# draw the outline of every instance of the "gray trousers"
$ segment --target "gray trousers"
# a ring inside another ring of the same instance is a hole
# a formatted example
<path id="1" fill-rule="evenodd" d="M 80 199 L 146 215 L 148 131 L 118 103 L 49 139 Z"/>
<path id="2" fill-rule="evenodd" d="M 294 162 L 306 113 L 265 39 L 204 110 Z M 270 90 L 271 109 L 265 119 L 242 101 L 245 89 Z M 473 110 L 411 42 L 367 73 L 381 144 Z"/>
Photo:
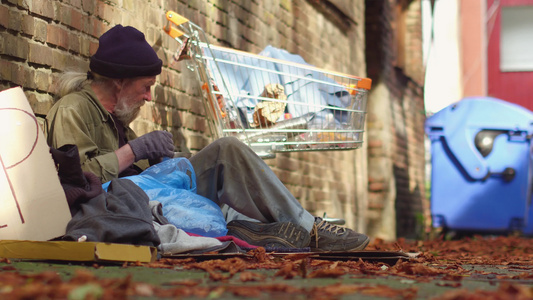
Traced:
<path id="1" fill-rule="evenodd" d="M 200 151 L 190 159 L 196 174 L 198 194 L 210 199 L 223 208 L 228 222 L 234 219 L 251 219 L 266 223 L 285 221 L 290 221 L 303 227 L 310 232 L 314 222 L 314 217 L 302 207 L 296 198 L 291 194 L 266 163 L 246 145 L 232 136 L 218 139 Z"/>

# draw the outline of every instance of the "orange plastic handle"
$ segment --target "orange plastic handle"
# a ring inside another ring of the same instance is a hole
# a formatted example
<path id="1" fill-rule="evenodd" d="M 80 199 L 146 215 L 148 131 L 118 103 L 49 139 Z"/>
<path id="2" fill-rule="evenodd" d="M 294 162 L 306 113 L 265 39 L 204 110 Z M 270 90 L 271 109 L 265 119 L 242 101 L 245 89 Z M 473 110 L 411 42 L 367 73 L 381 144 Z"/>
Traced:
<path id="1" fill-rule="evenodd" d="M 163 30 L 170 36 L 175 39 L 185 34 L 184 32 L 180 30 L 173 27 L 172 28 L 172 24 L 175 24 L 177 26 L 181 25 L 190 21 L 177 13 L 173 11 L 167 11 L 166 16 L 166 20 L 167 18 L 168 22 L 167 26 L 163 26 Z"/>
<path id="2" fill-rule="evenodd" d="M 372 85 L 372 80 L 369 78 L 362 78 L 358 81 L 357 86 L 359 88 L 370 90 Z"/>
<path id="3" fill-rule="evenodd" d="M 177 26 L 189 22 L 189 20 L 184 17 L 173 11 L 167 11 L 166 16 L 167 20 L 173 23 Z"/>
<path id="4" fill-rule="evenodd" d="M 166 26 L 163 28 L 165 32 L 173 38 L 175 39 L 183 35 L 185 33 L 175 28 L 170 26 L 170 24 L 167 26 Z"/>

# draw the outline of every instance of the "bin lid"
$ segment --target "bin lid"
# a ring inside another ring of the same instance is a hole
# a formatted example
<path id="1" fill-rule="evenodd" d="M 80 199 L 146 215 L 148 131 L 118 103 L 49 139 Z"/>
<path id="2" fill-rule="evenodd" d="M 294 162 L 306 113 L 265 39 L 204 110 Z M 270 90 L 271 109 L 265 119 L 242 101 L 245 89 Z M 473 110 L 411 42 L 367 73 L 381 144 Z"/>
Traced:
<path id="1" fill-rule="evenodd" d="M 474 145 L 474 137 L 480 130 L 502 130 L 512 132 L 523 132 L 529 135 L 533 133 L 533 112 L 521 106 L 499 99 L 491 97 L 468 97 L 441 110 L 430 117 L 425 121 L 425 130 L 429 137 L 433 139 L 438 138 L 444 138 L 455 157 L 465 169 L 466 172 L 474 179 L 483 179 L 488 175 L 489 169 L 484 159 Z"/>
<path id="2" fill-rule="evenodd" d="M 432 134 L 435 128 L 442 128 L 446 127 L 447 131 L 453 128 L 474 127 L 486 129 L 505 130 L 518 130 L 533 133 L 533 112 L 519 105 L 496 98 L 490 97 L 467 97 L 441 110 L 426 120 L 425 126 L 427 134 Z"/>

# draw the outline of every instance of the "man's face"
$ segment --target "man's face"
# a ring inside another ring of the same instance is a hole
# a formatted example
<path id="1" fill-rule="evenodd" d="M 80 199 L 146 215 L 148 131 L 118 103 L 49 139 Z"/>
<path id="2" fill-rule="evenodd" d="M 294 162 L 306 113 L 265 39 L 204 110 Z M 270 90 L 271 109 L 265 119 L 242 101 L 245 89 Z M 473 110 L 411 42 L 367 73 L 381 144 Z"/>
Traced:
<path id="1" fill-rule="evenodd" d="M 130 124 L 138 115 L 142 106 L 144 105 L 145 101 L 151 101 L 151 88 L 155 83 L 155 75 L 150 77 L 144 77 L 129 79 L 124 79 L 122 83 L 122 88 L 119 93 L 117 103 L 114 112 L 118 119 L 122 121 L 126 125 Z"/>

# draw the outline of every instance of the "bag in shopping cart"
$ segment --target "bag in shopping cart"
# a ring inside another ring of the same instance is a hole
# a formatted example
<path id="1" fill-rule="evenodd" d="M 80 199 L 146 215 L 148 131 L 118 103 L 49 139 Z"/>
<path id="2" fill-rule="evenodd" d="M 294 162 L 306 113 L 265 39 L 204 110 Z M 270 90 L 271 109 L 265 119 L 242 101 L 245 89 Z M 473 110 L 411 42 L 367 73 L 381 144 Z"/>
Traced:
<path id="1" fill-rule="evenodd" d="M 218 73 L 216 64 L 209 64 L 209 70 L 214 82 L 224 83 L 229 95 L 238 95 L 233 103 L 240 112 L 246 115 L 245 128 L 249 124 L 255 124 L 253 116 L 256 111 L 256 107 L 267 101 L 256 96 L 266 95 L 265 91 L 274 85 L 282 88 L 284 97 L 267 97 L 273 99 L 282 99 L 281 103 L 286 104 L 285 113 L 289 113 L 293 119 L 311 113 L 315 113 L 314 124 L 322 123 L 328 114 L 338 123 L 347 122 L 347 112 L 338 112 L 332 111 L 336 108 L 350 107 L 351 96 L 344 86 L 340 85 L 322 73 L 312 69 L 296 68 L 279 61 L 266 60 L 260 57 L 250 57 L 242 55 L 235 55 L 214 46 L 211 52 L 205 51 L 205 56 L 222 61 L 218 65 Z M 272 46 L 268 46 L 258 55 L 311 66 L 299 55 L 291 54 L 285 50 L 276 48 Z M 246 66 L 255 66 L 246 72 L 242 70 Z M 233 63 L 223 63 L 229 60 Z M 236 67 L 238 63 L 241 67 Z M 230 110 L 235 107 L 229 107 Z"/>

